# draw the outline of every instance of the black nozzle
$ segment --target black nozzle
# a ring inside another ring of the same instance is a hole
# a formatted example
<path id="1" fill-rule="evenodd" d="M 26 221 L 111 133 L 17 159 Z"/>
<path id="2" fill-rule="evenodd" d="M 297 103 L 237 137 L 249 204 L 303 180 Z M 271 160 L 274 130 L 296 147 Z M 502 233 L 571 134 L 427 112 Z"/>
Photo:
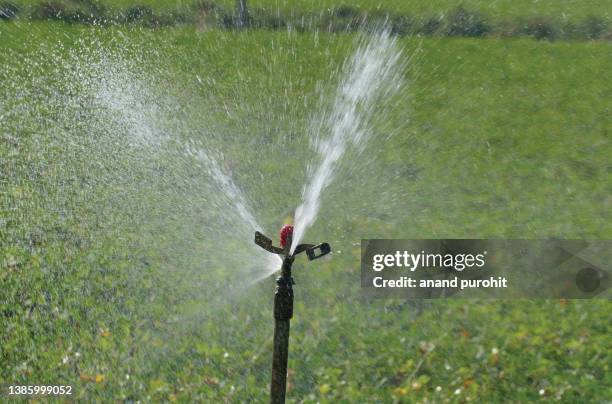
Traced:
<path id="1" fill-rule="evenodd" d="M 306 254 L 307 254 L 309 260 L 313 260 L 324 256 L 331 252 L 331 248 L 329 244 L 327 243 L 322 243 L 318 245 L 317 245 L 306 250 Z"/>
<path id="2" fill-rule="evenodd" d="M 285 254 L 285 250 L 281 248 L 273 246 L 272 241 L 272 240 L 261 233 L 257 231 L 255 233 L 255 244 L 256 244 L 267 251 L 268 251 L 275 254 Z"/>
<path id="3" fill-rule="evenodd" d="M 267 250 L 271 248 L 272 244 L 272 240 L 261 233 L 257 231 L 255 233 L 255 244 Z"/>

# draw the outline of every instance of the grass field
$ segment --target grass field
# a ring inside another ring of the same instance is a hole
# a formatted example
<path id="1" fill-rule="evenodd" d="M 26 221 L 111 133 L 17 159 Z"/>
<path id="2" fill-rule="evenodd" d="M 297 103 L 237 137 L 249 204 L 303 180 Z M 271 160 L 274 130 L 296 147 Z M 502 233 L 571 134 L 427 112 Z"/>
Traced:
<path id="1" fill-rule="evenodd" d="M 560 2 L 523 0 L 519 2 L 473 0 L 460 3 L 444 0 L 429 2 L 408 1 L 394 2 L 363 1 L 349 4 L 333 1 L 304 1 L 300 2 L 272 1 L 250 2 L 242 23 L 237 24 L 236 3 L 230 0 L 169 2 L 165 0 L 150 0 L 142 2 L 134 2 L 130 0 L 56 0 L 50 1 L 28 0 L 4 0 L 0 5 L 0 19 L 10 20 L 15 18 L 32 21 L 56 20 L 93 25 L 138 25 L 151 28 L 173 26 L 196 26 L 200 29 L 234 29 L 239 25 L 243 28 L 258 29 L 338 32 L 354 32 L 366 26 L 388 25 L 394 33 L 405 36 L 498 37 L 525 37 L 550 40 L 610 40 L 612 36 L 612 23 L 609 9 L 605 1 L 566 1 Z"/>
<path id="2" fill-rule="evenodd" d="M 304 128 L 317 105 L 317 84 L 337 81 L 334 71 L 354 47 L 353 36 L 254 31 L 243 33 L 191 29 L 92 28 L 58 23 L 0 23 L 0 85 L 7 90 L 0 97 L 0 384 L 72 384 L 78 397 L 89 400 L 267 401 L 271 349 L 273 280 L 267 279 L 247 289 L 217 291 L 231 284 L 236 263 L 205 265 L 208 250 L 200 248 L 209 213 L 199 211 L 198 203 L 208 190 L 206 176 L 168 154 L 146 156 L 146 150 L 133 150 L 124 142 L 132 133 L 160 125 L 176 137 L 198 138 L 223 152 L 237 184 L 245 190 L 266 228 L 275 229 L 299 201 L 307 144 Z M 609 301 L 434 301 L 419 305 L 401 300 L 366 300 L 359 294 L 359 239 L 373 237 L 611 238 L 610 153 L 612 85 L 606 78 L 612 59 L 610 42 L 550 43 L 519 39 L 401 39 L 406 55 L 416 55 L 406 73 L 407 91 L 385 112 L 377 130 L 398 132 L 373 148 L 353 176 L 345 172 L 328 194 L 324 211 L 307 238 L 329 240 L 334 247 L 333 259 L 309 266 L 296 264 L 296 304 L 290 351 L 289 396 L 293 402 L 439 402 L 548 400 L 566 402 L 603 402 L 611 397 Z M 137 113 L 128 125 L 108 126 L 87 110 L 87 99 L 74 96 L 92 85 L 87 74 L 103 72 L 102 79 L 121 79 L 121 71 L 111 69 L 122 60 L 130 71 L 142 72 L 145 85 L 132 87 L 143 104 L 125 103 Z M 81 61 L 80 82 L 62 81 L 73 60 Z M 97 49 L 110 54 L 109 67 L 94 71 L 87 67 L 101 56 Z M 562 12 L 557 2 L 537 3 L 552 13 Z M 530 2 L 514 3 L 513 13 L 527 12 Z M 495 13 L 507 12 L 510 2 L 497 2 Z M 569 2 L 579 15 L 585 2 Z M 606 4 L 594 1 L 589 13 Z M 107 142 L 109 127 L 118 135 Z"/>
<path id="3" fill-rule="evenodd" d="M 254 1 L 247 1 L 248 6 L 254 8 L 262 8 L 278 10 L 282 12 L 292 11 L 301 12 L 320 12 L 328 9 L 349 6 L 362 10 L 372 11 L 381 10 L 411 15 L 429 15 L 448 12 L 454 9 L 459 5 L 478 11 L 488 16 L 521 17 L 536 15 L 563 19 L 576 20 L 593 15 L 610 19 L 611 15 L 609 2 L 605 0 L 569 0 L 559 1 L 549 0 L 545 1 L 525 0 L 514 1 L 508 0 L 489 1 L 473 0 L 465 0 L 459 3 L 451 0 L 435 0 L 426 2 L 415 0 L 396 0 L 383 2 L 379 0 L 361 0 L 349 2 L 337 0 L 301 0 L 297 1 L 279 0 L 264 0 Z M 156 10 L 165 10 L 180 9 L 192 6 L 196 1 L 182 0 L 175 1 L 165 0 L 143 0 L 136 4 L 148 5 Z M 135 4 L 133 0 L 98 0 L 100 4 L 113 8 L 126 8 Z M 230 9 L 235 6 L 235 1 L 229 0 L 214 0 L 210 2 Z M 37 0 L 15 0 L 15 4 L 34 4 Z"/>
<path id="4" fill-rule="evenodd" d="M 282 10 L 299 9 L 310 11 L 318 11 L 324 9 L 349 5 L 364 10 L 385 10 L 412 15 L 413 14 L 431 14 L 448 12 L 454 9 L 459 5 L 478 11 L 490 16 L 518 16 L 541 15 L 564 18 L 579 18 L 591 15 L 610 16 L 609 4 L 603 0 L 580 1 L 576 0 L 562 1 L 538 1 L 528 0 L 512 1 L 508 0 L 492 1 L 469 0 L 460 2 L 448 0 L 436 0 L 425 2 L 415 0 L 397 1 L 362 0 L 350 2 L 344 2 L 336 0 L 303 0 L 295 2 L 284 0 L 263 0 L 249 2 L 252 7 L 265 7 Z M 227 6 L 234 5 L 232 1 L 224 1 Z"/>

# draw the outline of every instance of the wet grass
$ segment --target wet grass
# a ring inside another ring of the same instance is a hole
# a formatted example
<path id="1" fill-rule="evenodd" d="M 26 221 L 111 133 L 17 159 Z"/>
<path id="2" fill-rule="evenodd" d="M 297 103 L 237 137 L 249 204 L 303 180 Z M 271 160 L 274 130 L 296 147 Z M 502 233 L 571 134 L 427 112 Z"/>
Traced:
<path id="1" fill-rule="evenodd" d="M 135 164 L 125 152 L 107 156 L 80 154 L 72 144 L 87 141 L 77 137 L 64 144 L 47 141 L 62 124 L 39 90 L 48 88 L 45 77 L 54 67 L 56 43 L 65 44 L 59 55 L 79 46 L 79 37 L 92 35 L 109 47 L 130 43 L 126 57 L 141 57 L 153 74 L 165 72 L 167 96 L 200 108 L 217 126 L 211 143 L 223 150 L 236 181 L 247 193 L 267 229 L 278 228 L 282 217 L 298 203 L 307 145 L 303 129 L 316 105 L 316 82 L 325 82 L 352 48 L 352 36 L 250 32 L 246 34 L 188 29 L 98 29 L 61 24 L 0 25 L 4 85 L 23 89 L 28 99 L 0 98 L 0 277 L 0 384 L 73 384 L 77 397 L 90 400 L 266 401 L 268 390 L 273 282 L 269 279 L 243 292 L 217 292 L 231 285 L 231 270 L 218 261 L 204 267 L 207 249 L 195 253 L 198 233 L 206 234 L 206 222 L 183 211 L 196 187 L 170 198 L 177 187 L 156 181 L 156 176 L 175 167 L 165 160 Z M 402 39 L 407 54 L 419 53 L 408 73 L 409 89 L 383 117 L 381 139 L 389 128 L 401 128 L 388 141 L 375 145 L 365 168 L 341 175 L 328 194 L 321 216 L 306 238 L 329 240 L 334 247 L 334 259 L 310 265 L 296 264 L 296 304 L 290 352 L 289 397 L 295 401 L 412 401 L 460 402 L 469 399 L 495 402 L 546 399 L 568 402 L 598 402 L 610 396 L 610 301 L 438 301 L 420 304 L 398 300 L 364 300 L 359 293 L 359 239 L 366 237 L 406 237 L 609 238 L 612 234 L 610 186 L 610 117 L 612 88 L 606 77 L 612 51 L 609 43 L 548 43 L 525 40 L 478 39 Z M 210 285 L 209 271 L 224 271 L 226 283 Z M 76 135 L 91 129 L 87 122 L 65 130 Z M 184 167 L 196 186 L 208 179 Z M 199 88 L 198 77 L 214 84 Z M 6 112 L 22 104 L 21 115 Z M 210 99 L 225 101 L 216 105 L 205 104 Z"/>

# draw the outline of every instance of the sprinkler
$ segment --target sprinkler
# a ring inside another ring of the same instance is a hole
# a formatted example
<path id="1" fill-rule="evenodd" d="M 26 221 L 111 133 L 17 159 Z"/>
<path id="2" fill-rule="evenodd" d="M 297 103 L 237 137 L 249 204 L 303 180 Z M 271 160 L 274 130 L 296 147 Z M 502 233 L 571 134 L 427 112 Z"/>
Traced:
<path id="1" fill-rule="evenodd" d="M 271 404 L 285 403 L 290 321 L 293 314 L 293 291 L 292 286 L 295 284 L 291 275 L 292 265 L 297 254 L 305 251 L 310 261 L 328 254 L 332 250 L 328 242 L 317 245 L 307 244 L 301 244 L 296 247 L 292 255 L 291 253 L 293 226 L 285 224 L 280 232 L 280 247 L 272 246 L 272 240 L 259 232 L 255 232 L 255 243 L 267 251 L 283 256 L 283 260 L 281 270 L 281 274 L 276 281 L 277 286 L 275 291 L 274 304 L 274 315 L 275 325 L 274 329 L 273 352 L 272 374 L 270 390 Z"/>

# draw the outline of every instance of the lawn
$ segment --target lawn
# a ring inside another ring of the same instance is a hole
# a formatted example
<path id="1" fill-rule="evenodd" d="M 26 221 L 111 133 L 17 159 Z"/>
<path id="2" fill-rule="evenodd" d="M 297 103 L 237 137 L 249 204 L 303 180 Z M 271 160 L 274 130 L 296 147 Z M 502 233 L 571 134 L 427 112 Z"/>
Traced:
<path id="1" fill-rule="evenodd" d="M 550 40 L 608 40 L 612 37 L 610 12 L 606 2 L 601 0 L 560 2 L 523 0 L 519 2 L 472 0 L 460 3 L 444 0 L 429 2 L 407 1 L 384 3 L 376 1 L 368 1 L 346 4 L 330 1 L 281 2 L 277 1 L 248 2 L 248 12 L 244 15 L 245 21 L 237 25 L 236 3 L 230 0 L 169 2 L 165 0 L 148 0 L 140 3 L 129 0 L 58 0 L 50 1 L 28 0 L 6 0 L 0 3 L 0 19 L 15 19 L 34 21 L 60 20 L 67 22 L 94 25 L 138 25 L 151 28 L 186 25 L 196 26 L 200 29 L 235 29 L 238 25 L 248 28 L 276 30 L 292 30 L 316 32 L 353 32 L 364 26 L 387 24 L 393 32 L 404 36 L 499 37 L 525 37 Z"/>
<path id="2" fill-rule="evenodd" d="M 577 19 L 592 15 L 606 16 L 610 18 L 610 6 L 605 0 L 590 0 L 586 1 L 572 0 L 559 1 L 509 0 L 488 1 L 476 0 L 466 0 L 459 2 L 448 0 L 435 0 L 426 2 L 415 0 L 397 0 L 384 2 L 379 0 L 360 0 L 349 2 L 345 2 L 337 0 L 303 0 L 295 2 L 286 0 L 262 0 L 247 2 L 253 7 L 265 7 L 283 10 L 304 10 L 313 12 L 341 6 L 352 6 L 362 10 L 382 10 L 411 15 L 427 15 L 439 13 L 447 13 L 460 5 L 467 8 L 481 12 L 488 16 L 496 17 L 503 16 L 508 17 L 538 15 L 559 18 Z M 235 3 L 227 0 L 223 3 L 229 6 Z"/>
<path id="3" fill-rule="evenodd" d="M 260 223 L 272 233 L 299 203 L 309 151 L 308 123 L 317 116 L 320 95 L 334 90 L 338 67 L 356 46 L 353 36 L 287 32 L 117 28 L 97 28 L 57 23 L 0 23 L 0 87 L 0 234 L 0 384 L 71 384 L 77 397 L 89 400 L 266 401 L 271 351 L 273 279 L 250 284 L 251 253 L 231 209 L 225 211 L 205 169 L 180 153 L 182 143 L 191 141 L 216 155 L 244 193 Z M 366 300 L 359 292 L 359 240 L 368 237 L 610 238 L 612 234 L 610 152 L 612 85 L 606 77 L 612 58 L 610 42 L 559 43 L 501 39 L 405 38 L 399 44 L 410 57 L 403 94 L 384 104 L 373 123 L 378 141 L 344 167 L 324 199 L 322 213 L 306 239 L 330 241 L 335 251 L 329 261 L 295 265 L 296 299 L 289 360 L 289 396 L 292 402 L 436 401 L 447 402 L 547 399 L 571 403 L 603 401 L 611 397 L 609 301 L 440 301 Z M 560 9 L 549 2 L 551 14 Z"/>
<path id="4" fill-rule="evenodd" d="M 383 10 L 408 15 L 422 15 L 426 16 L 450 12 L 460 5 L 469 9 L 478 11 L 489 17 L 526 17 L 534 15 L 566 20 L 578 20 L 590 16 L 596 16 L 611 19 L 611 14 L 609 2 L 605 0 L 564 0 L 560 1 L 550 0 L 543 1 L 531 0 L 499 0 L 495 1 L 467 0 L 460 2 L 449 0 L 435 0 L 426 2 L 415 0 L 395 0 L 383 2 L 379 0 L 359 0 L 350 2 L 338 0 L 301 0 L 297 1 L 279 0 L 262 0 L 256 1 L 248 0 L 247 5 L 253 9 L 260 8 L 276 10 L 283 12 L 300 12 L 316 13 L 344 6 L 349 6 L 360 10 L 369 11 Z M 98 0 L 97 3 L 113 8 L 123 9 L 135 5 L 147 5 L 158 11 L 166 10 L 181 9 L 191 6 L 197 2 L 186 0 L 144 0 L 136 2 L 132 0 Z M 236 2 L 232 0 L 213 0 L 209 3 L 220 5 L 226 9 L 235 7 Z M 13 0 L 17 4 L 35 4 L 38 0 Z"/>

